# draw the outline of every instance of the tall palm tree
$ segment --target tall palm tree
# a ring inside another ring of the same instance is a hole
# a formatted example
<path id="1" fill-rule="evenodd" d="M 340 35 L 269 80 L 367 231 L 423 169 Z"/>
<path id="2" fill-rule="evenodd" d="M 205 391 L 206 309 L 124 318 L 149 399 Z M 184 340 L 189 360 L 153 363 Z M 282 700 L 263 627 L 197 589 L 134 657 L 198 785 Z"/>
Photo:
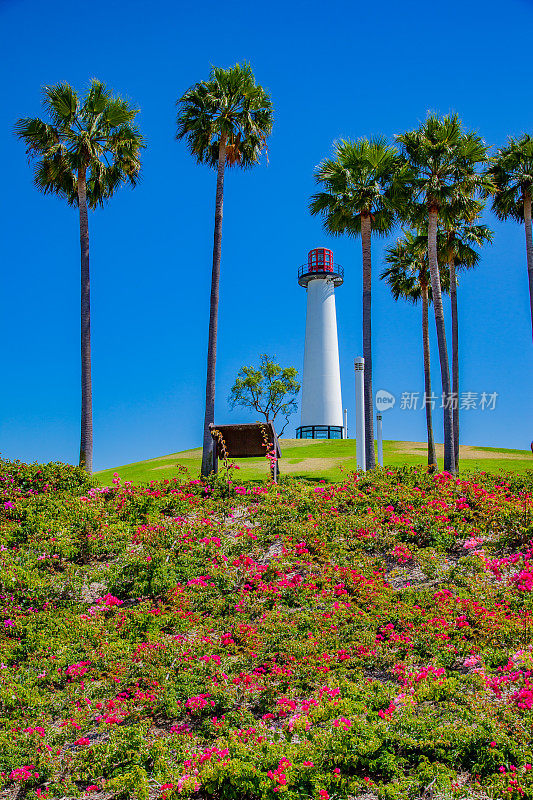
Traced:
<path id="1" fill-rule="evenodd" d="M 428 399 L 432 397 L 430 365 L 429 310 L 432 294 L 427 254 L 427 233 L 404 231 L 404 237 L 399 239 L 396 244 L 387 248 L 385 252 L 385 260 L 390 266 L 383 270 L 380 277 L 388 282 L 394 299 L 403 298 L 414 304 L 422 300 L 422 331 L 426 422 L 428 465 L 431 469 L 437 469 L 437 461 L 432 422 L 432 403 Z M 440 269 L 441 291 L 447 291 L 449 287 L 448 274 Z"/>
<path id="2" fill-rule="evenodd" d="M 365 453 L 367 470 L 375 467 L 373 416 L 371 325 L 371 244 L 372 234 L 383 235 L 389 234 L 396 220 L 396 209 L 400 202 L 404 185 L 404 172 L 397 149 L 388 145 L 385 139 L 380 137 L 375 139 L 343 140 L 333 143 L 333 157 L 323 160 L 315 170 L 315 181 L 323 186 L 323 190 L 313 195 L 309 206 L 311 214 L 322 216 L 325 230 L 333 235 L 361 236 L 362 248 L 363 307 L 362 312 L 364 371 L 365 430 Z"/>
<path id="3" fill-rule="evenodd" d="M 504 220 L 510 217 L 518 222 L 523 222 L 525 227 L 526 255 L 529 283 L 531 318 L 533 331 L 533 250 L 532 227 L 533 165 L 533 136 L 524 133 L 520 138 L 516 139 L 509 137 L 508 144 L 498 150 L 496 156 L 492 158 L 488 171 L 488 175 L 493 181 L 493 194 L 492 207 L 498 218 Z"/>
<path id="4" fill-rule="evenodd" d="M 261 153 L 266 147 L 266 140 L 272 129 L 273 115 L 271 99 L 264 89 L 256 83 L 251 67 L 247 64 L 237 64 L 230 69 L 212 68 L 208 81 L 202 81 L 190 87 L 177 102 L 177 140 L 185 139 L 191 153 L 200 164 L 206 164 L 217 169 L 214 236 L 207 362 L 206 398 L 201 475 L 206 477 L 217 468 L 214 456 L 214 444 L 210 431 L 210 424 L 214 422 L 215 380 L 223 204 L 225 166 L 248 168 L 258 163 Z"/>
<path id="5" fill-rule="evenodd" d="M 453 405 L 452 419 L 453 423 L 454 455 L 456 471 L 459 467 L 459 343 L 457 289 L 457 270 L 470 269 L 474 268 L 478 265 L 480 257 L 476 249 L 493 241 L 493 232 L 485 225 L 472 222 L 462 223 L 457 221 L 457 217 L 453 214 L 444 220 L 445 230 L 438 235 L 440 239 L 439 250 L 442 254 L 442 261 L 448 265 L 451 306 L 452 346 L 452 392 L 456 401 Z M 482 204 L 478 202 L 477 206 L 480 211 Z"/>
<path id="6" fill-rule="evenodd" d="M 477 170 L 486 160 L 487 149 L 482 139 L 476 134 L 464 131 L 457 115 L 451 115 L 441 118 L 431 114 L 417 129 L 395 137 L 402 146 L 404 156 L 411 171 L 410 183 L 413 201 L 424 210 L 428 228 L 428 253 L 434 310 L 436 325 L 443 396 L 449 400 L 444 403 L 444 469 L 455 474 L 455 460 L 453 434 L 453 415 L 451 399 L 451 385 L 437 253 L 437 234 L 438 224 L 447 206 L 461 198 L 471 198 L 486 185 Z"/>
<path id="7" fill-rule="evenodd" d="M 48 121 L 37 118 L 21 118 L 15 125 L 15 134 L 24 141 L 28 155 L 35 161 L 34 183 L 43 194 L 54 193 L 65 199 L 69 205 L 78 206 L 79 214 L 81 261 L 81 431 L 79 464 L 92 474 L 93 450 L 90 311 L 90 283 L 88 209 L 103 206 L 121 184 L 128 182 L 135 187 L 140 171 L 140 149 L 145 146 L 144 140 L 133 122 L 138 112 L 124 99 L 113 96 L 103 83 L 94 79 L 82 99 L 68 83 L 43 88 L 43 106 L 48 115 Z"/>

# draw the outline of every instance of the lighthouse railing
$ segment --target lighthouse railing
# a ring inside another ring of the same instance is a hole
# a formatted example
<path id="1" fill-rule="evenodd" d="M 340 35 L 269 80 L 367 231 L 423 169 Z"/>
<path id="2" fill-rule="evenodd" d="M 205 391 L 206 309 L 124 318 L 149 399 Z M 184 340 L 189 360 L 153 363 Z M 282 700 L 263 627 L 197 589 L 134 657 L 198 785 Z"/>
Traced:
<path id="1" fill-rule="evenodd" d="M 299 279 L 306 275 L 313 275 L 322 274 L 326 276 L 331 275 L 339 276 L 344 279 L 344 268 L 339 264 L 328 265 L 320 264 L 310 266 L 309 264 L 303 264 L 298 269 L 298 277 Z"/>

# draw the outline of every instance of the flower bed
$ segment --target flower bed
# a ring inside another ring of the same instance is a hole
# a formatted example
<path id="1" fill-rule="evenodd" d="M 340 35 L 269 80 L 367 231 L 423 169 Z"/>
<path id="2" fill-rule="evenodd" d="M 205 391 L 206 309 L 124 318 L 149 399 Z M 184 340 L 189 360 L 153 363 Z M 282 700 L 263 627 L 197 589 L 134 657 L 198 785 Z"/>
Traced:
<path id="1" fill-rule="evenodd" d="M 112 489 L 93 489 L 82 472 L 56 464 L 39 467 L 3 462 L 0 478 L 0 631 L 0 797 L 197 798 L 273 800 L 278 797 L 323 800 L 373 795 L 392 800 L 410 797 L 494 797 L 533 800 L 533 596 L 532 475 L 456 479 L 444 473 L 433 476 L 412 468 L 351 477 L 336 485 L 290 481 L 280 485 L 239 486 L 222 480 L 208 489 L 198 482 L 161 481 L 141 488 L 115 480 Z"/>

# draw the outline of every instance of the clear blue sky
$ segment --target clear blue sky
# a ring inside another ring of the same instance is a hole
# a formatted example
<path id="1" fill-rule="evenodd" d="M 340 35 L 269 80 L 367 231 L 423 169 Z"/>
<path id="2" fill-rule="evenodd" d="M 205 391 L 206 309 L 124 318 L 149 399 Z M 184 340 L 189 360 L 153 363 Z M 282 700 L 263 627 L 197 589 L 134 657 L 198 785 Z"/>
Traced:
<path id="1" fill-rule="evenodd" d="M 76 211 L 34 189 L 22 145 L 11 133 L 17 117 L 40 115 L 40 86 L 66 80 L 81 90 L 95 76 L 140 107 L 138 122 L 149 143 L 143 157 L 143 180 L 135 190 L 122 188 L 104 210 L 90 214 L 91 250 L 95 469 L 112 466 L 195 446 L 201 443 L 215 183 L 215 173 L 194 163 L 183 143 L 175 142 L 175 100 L 193 83 L 208 76 L 210 65 L 230 66 L 246 59 L 274 100 L 275 126 L 269 145 L 269 162 L 249 172 L 229 174 L 226 181 L 217 375 L 217 421 L 230 422 L 254 418 L 228 408 L 227 395 L 238 368 L 265 351 L 302 370 L 306 293 L 297 285 L 296 272 L 311 246 L 329 245 L 346 272 L 337 296 L 343 400 L 354 420 L 353 357 L 361 354 L 361 242 L 329 239 L 306 210 L 316 164 L 330 153 L 334 138 L 394 134 L 416 127 L 429 110 L 458 113 L 467 127 L 477 130 L 490 145 L 501 146 L 509 135 L 533 130 L 531 83 L 531 39 L 533 11 L 532 0 L 454 0 L 444 3 L 340 0 L 299 2 L 244 3 L 111 0 L 101 9 L 88 1 L 1 0 L 0 9 L 1 49 L 5 75 L 0 130 L 3 161 L 0 309 L 2 388 L 0 395 L 0 452 L 11 459 L 76 461 L 79 445 L 79 233 Z M 486 219 L 495 229 L 495 244 L 484 251 L 480 268 L 460 280 L 461 381 L 464 392 L 499 392 L 495 411 L 466 410 L 462 416 L 463 443 L 528 448 L 533 435 L 531 332 L 523 228 L 513 223 L 498 224 L 489 212 Z M 423 391 L 420 309 L 394 302 L 378 277 L 385 242 L 374 242 L 374 387 L 395 393 Z M 424 440 L 424 412 L 402 410 L 398 404 L 384 415 L 385 438 Z M 433 386 L 440 392 L 436 342 L 433 335 Z M 436 413 L 436 438 L 442 442 L 442 420 Z"/>

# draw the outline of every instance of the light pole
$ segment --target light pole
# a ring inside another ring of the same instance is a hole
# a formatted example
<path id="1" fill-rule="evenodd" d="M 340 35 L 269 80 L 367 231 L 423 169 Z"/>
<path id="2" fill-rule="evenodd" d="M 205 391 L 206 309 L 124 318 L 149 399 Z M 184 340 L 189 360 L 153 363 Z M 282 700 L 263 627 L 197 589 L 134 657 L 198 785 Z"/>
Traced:
<path id="1" fill-rule="evenodd" d="M 379 466 L 383 467 L 383 450 L 382 427 L 382 414 L 377 414 L 377 446 L 378 460 Z"/>
<path id="2" fill-rule="evenodd" d="M 347 439 L 348 437 L 347 418 L 348 420 L 348 410 L 344 408 L 344 438 Z"/>
<path id="3" fill-rule="evenodd" d="M 365 427 L 364 380 L 364 357 L 359 357 L 354 360 L 356 400 L 356 456 L 357 470 L 366 471 L 365 442 Z"/>

